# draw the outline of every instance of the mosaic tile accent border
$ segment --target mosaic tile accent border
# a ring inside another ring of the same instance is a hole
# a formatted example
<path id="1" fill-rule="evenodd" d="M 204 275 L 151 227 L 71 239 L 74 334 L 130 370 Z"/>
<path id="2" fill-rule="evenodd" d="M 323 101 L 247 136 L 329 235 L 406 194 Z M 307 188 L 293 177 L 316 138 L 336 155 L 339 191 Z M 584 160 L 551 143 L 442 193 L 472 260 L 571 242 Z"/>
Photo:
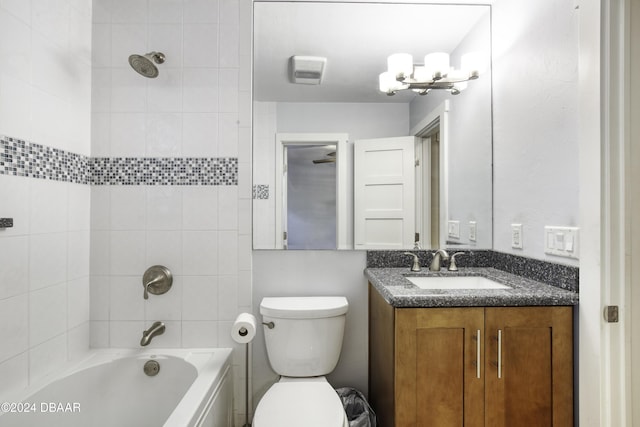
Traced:
<path id="1" fill-rule="evenodd" d="M 238 158 L 94 158 L 0 135 L 0 174 L 95 185 L 218 185 L 231 186 L 238 185 Z"/>
<path id="2" fill-rule="evenodd" d="M 238 162 L 236 158 L 90 158 L 91 180 L 93 185 L 238 185 Z"/>
<path id="3" fill-rule="evenodd" d="M 86 156 L 8 137 L 0 137 L 0 174 L 27 177 L 85 184 L 89 184 L 90 176 L 88 164 L 90 159 Z"/>
<path id="4" fill-rule="evenodd" d="M 269 199 L 269 185 L 263 185 L 255 184 L 257 185 L 253 185 L 253 199 L 258 199 L 265 200 Z"/>

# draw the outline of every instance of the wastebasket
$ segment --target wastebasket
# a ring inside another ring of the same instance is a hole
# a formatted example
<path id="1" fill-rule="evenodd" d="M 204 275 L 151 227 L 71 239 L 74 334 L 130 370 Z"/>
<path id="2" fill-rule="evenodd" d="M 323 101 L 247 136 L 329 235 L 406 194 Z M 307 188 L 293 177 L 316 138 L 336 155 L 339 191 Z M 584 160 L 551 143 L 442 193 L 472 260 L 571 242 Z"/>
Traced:
<path id="1" fill-rule="evenodd" d="M 376 415 L 361 392 L 356 389 L 348 387 L 337 388 L 336 390 L 343 404 L 349 423 L 349 427 L 376 427 Z"/>

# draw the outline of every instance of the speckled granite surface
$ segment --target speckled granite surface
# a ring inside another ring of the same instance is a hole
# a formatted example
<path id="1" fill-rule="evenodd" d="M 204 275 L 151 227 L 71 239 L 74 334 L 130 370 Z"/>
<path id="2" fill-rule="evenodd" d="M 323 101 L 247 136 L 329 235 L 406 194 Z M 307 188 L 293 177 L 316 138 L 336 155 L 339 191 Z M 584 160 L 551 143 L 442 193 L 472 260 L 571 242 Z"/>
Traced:
<path id="1" fill-rule="evenodd" d="M 413 273 L 406 267 L 401 268 L 366 268 L 364 272 L 370 282 L 389 304 L 397 308 L 406 307 L 455 307 L 478 306 L 565 306 L 578 304 L 578 293 L 566 290 L 490 267 L 461 267 L 459 272 L 449 272 L 445 270 L 436 273 L 425 269 L 419 273 Z M 430 290 L 421 289 L 410 282 L 404 276 L 481 276 L 508 285 L 511 289 L 459 290 L 446 290 L 442 289 Z"/>
<path id="2" fill-rule="evenodd" d="M 579 291 L 579 268 L 519 256 L 488 250 L 460 250 L 453 248 L 447 250 L 449 254 L 463 251 L 465 255 L 459 255 L 456 259 L 458 267 L 489 267 L 563 289 L 575 292 Z M 367 251 L 367 268 L 407 267 L 411 266 L 411 258 L 403 253 L 406 251 Z M 408 251 L 419 255 L 421 266 L 428 266 L 431 261 L 433 251 L 423 250 L 412 250 Z"/>

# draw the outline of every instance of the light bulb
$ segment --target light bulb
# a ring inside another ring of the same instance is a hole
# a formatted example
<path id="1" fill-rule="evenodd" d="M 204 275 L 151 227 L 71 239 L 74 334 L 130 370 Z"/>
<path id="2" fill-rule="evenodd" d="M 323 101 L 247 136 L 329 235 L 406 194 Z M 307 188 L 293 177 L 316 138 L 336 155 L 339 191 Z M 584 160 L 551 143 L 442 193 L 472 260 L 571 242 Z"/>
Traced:
<path id="1" fill-rule="evenodd" d="M 449 70 L 450 67 L 449 62 L 449 54 L 444 52 L 435 52 L 426 55 L 424 59 L 424 64 L 426 69 L 432 74 L 435 79 L 438 79 L 445 75 Z"/>
<path id="2" fill-rule="evenodd" d="M 447 78 L 448 76 L 448 80 L 453 81 L 465 81 L 469 78 L 469 74 L 467 71 L 463 70 L 456 70 L 452 68 L 449 72 Z"/>
<path id="3" fill-rule="evenodd" d="M 413 77 L 415 81 L 421 82 L 432 81 L 433 77 L 431 72 L 430 74 L 425 67 L 421 66 L 416 66 L 414 69 L 414 73 Z"/>
<path id="4" fill-rule="evenodd" d="M 380 74 L 379 77 L 379 90 L 382 92 L 387 93 L 392 90 L 396 82 L 395 77 L 392 73 L 387 71 Z"/>

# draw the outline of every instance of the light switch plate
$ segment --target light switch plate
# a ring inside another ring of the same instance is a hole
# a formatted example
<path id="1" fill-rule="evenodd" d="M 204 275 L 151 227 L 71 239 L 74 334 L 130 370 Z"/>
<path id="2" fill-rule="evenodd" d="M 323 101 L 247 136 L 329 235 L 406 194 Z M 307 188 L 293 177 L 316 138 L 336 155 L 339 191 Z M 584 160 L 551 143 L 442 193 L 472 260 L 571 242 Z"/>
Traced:
<path id="1" fill-rule="evenodd" d="M 545 226 L 545 234 L 544 238 L 545 246 L 545 253 L 556 256 L 579 259 L 579 227 L 567 227 Z"/>
<path id="2" fill-rule="evenodd" d="M 448 221 L 448 237 L 460 239 L 460 228 L 459 221 Z"/>
<path id="3" fill-rule="evenodd" d="M 511 244 L 512 248 L 523 249 L 523 245 L 522 224 L 511 224 L 511 236 L 512 236 L 511 240 L 512 240 Z"/>
<path id="4" fill-rule="evenodd" d="M 475 242 L 477 239 L 477 222 L 475 221 L 469 221 L 469 241 Z"/>

